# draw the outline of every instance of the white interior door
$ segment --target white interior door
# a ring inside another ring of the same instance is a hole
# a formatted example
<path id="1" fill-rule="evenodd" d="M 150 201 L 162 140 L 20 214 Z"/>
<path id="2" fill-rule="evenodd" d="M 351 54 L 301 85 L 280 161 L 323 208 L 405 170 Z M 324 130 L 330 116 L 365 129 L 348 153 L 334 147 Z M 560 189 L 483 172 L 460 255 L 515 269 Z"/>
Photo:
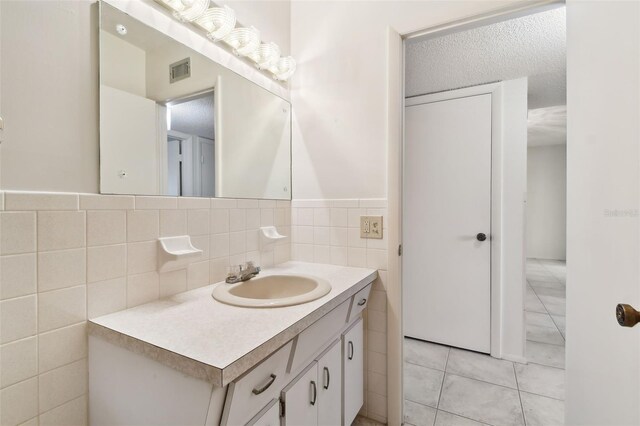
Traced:
<path id="1" fill-rule="evenodd" d="M 627 303 L 640 310 L 640 119 L 640 3 L 636 1 L 613 1 L 607 2 L 567 1 L 567 109 L 568 113 L 567 144 L 567 261 L 566 424 L 571 425 L 640 425 L 640 325 L 630 328 L 619 327 L 615 317 L 616 303 Z"/>
<path id="2" fill-rule="evenodd" d="M 174 196 L 181 196 L 181 160 L 182 156 L 181 151 L 181 142 L 179 139 L 169 138 L 167 142 L 167 195 Z"/>
<path id="3" fill-rule="evenodd" d="M 433 101 L 426 95 L 423 103 L 405 107 L 405 143 L 403 233 L 404 332 L 406 336 L 487 353 L 491 350 L 491 172 L 492 112 L 491 93 L 472 96 Z M 486 240 L 480 241 L 477 234 L 486 234 Z"/>

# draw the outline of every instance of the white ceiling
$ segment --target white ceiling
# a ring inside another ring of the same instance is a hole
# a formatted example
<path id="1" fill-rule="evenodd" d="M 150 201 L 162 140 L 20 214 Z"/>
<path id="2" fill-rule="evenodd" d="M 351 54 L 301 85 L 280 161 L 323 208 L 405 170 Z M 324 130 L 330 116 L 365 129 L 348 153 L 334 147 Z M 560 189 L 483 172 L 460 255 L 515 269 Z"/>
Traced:
<path id="1" fill-rule="evenodd" d="M 567 134 L 566 130 L 567 112 L 565 105 L 528 110 L 528 146 L 545 146 L 566 144 L 566 138 Z"/>
<path id="2" fill-rule="evenodd" d="M 566 28 L 565 7 L 560 7 L 536 14 L 435 38 L 410 40 L 406 47 L 406 96 L 413 96 L 498 81 L 529 76 L 529 109 L 566 104 Z"/>
<path id="3" fill-rule="evenodd" d="M 215 139 L 214 115 L 214 96 L 212 92 L 210 95 L 202 97 L 189 101 L 170 106 L 171 122 L 171 130 L 174 130 L 185 133 L 205 137 L 211 139 Z"/>

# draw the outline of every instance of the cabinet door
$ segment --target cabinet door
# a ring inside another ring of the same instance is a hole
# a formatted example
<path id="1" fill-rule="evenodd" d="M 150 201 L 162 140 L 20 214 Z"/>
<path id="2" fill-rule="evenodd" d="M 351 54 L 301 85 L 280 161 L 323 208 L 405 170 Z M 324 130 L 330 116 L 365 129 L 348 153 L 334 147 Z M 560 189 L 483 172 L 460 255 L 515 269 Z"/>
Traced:
<path id="1" fill-rule="evenodd" d="M 341 345 L 338 339 L 324 354 L 319 357 L 318 361 L 318 425 L 323 426 L 333 426 L 340 425 L 341 421 L 342 387 L 342 378 Z"/>
<path id="2" fill-rule="evenodd" d="M 280 410 L 279 399 L 275 399 L 266 407 L 253 419 L 246 426 L 280 426 Z"/>
<path id="3" fill-rule="evenodd" d="M 353 422 L 363 404 L 364 369 L 363 344 L 363 323 L 361 317 L 350 329 L 343 334 L 342 339 L 343 388 L 343 420 L 342 424 L 349 425 Z"/>
<path id="4" fill-rule="evenodd" d="M 317 362 L 314 362 L 304 371 L 290 384 L 282 391 L 282 398 L 284 402 L 284 417 L 283 426 L 313 426 L 317 425 L 318 417 L 318 393 L 319 389 L 317 374 Z"/>

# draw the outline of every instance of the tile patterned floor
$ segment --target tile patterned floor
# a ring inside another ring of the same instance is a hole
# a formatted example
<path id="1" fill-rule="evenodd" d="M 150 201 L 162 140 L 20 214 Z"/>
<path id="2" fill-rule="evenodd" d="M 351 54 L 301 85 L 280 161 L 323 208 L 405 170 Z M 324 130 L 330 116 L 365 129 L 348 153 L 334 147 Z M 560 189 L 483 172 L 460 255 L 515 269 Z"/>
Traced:
<path id="1" fill-rule="evenodd" d="M 566 264 L 562 261 L 527 259 L 527 290 L 525 304 L 527 335 L 527 353 L 528 365 L 492 358 L 487 355 L 407 338 L 404 346 L 405 358 L 404 372 L 405 390 L 405 424 L 416 426 L 471 426 L 475 425 L 512 426 L 562 426 L 564 421 L 564 369 Z"/>

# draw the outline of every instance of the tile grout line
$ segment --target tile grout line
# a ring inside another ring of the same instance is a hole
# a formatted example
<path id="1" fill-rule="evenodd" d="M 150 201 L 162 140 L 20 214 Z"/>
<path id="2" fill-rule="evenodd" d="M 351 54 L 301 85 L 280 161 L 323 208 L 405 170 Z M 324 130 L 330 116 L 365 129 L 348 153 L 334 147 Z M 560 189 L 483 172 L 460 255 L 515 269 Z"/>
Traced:
<path id="1" fill-rule="evenodd" d="M 445 380 L 447 373 L 447 368 L 450 355 L 451 351 L 451 347 L 449 347 L 448 350 L 444 368 L 443 377 L 439 394 L 438 401 L 436 405 L 436 409 L 438 409 L 442 396 L 444 385 Z"/>
<path id="2" fill-rule="evenodd" d="M 518 378 L 515 366 L 515 363 L 512 364 L 516 382 L 517 392 L 518 390 L 518 395 L 520 403 L 522 418 L 523 418 L 524 426 L 528 425 L 527 424 L 522 401 Z"/>
<path id="3" fill-rule="evenodd" d="M 444 412 L 445 413 L 449 414 L 466 419 L 470 420 L 474 422 L 480 423 L 483 425 L 491 426 L 495 426 L 494 424 L 483 421 L 478 420 L 462 415 L 451 412 L 446 410 L 438 409 L 437 412 Z M 436 412 L 436 417 L 437 415 L 437 413 Z"/>

